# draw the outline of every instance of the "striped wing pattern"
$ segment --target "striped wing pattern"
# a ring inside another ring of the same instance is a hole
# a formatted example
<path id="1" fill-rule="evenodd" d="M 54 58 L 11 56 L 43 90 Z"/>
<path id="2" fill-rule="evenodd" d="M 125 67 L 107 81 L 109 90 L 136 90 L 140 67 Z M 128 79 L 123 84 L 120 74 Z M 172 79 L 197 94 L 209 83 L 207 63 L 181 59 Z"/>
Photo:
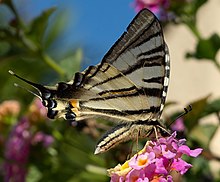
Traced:
<path id="1" fill-rule="evenodd" d="M 154 131 L 161 130 L 165 131 L 163 123 L 159 118 L 163 110 L 167 92 L 170 70 L 168 49 L 164 41 L 161 25 L 155 16 L 149 10 L 145 9 L 140 11 L 127 28 L 127 29 L 106 54 L 100 64 L 88 67 L 85 71 L 76 73 L 74 79 L 67 83 L 63 82 L 59 82 L 56 86 L 52 87 L 44 86 L 40 84 L 34 83 L 19 76 L 10 70 L 9 73 L 29 84 L 39 92 L 39 95 L 31 92 L 42 100 L 43 105 L 48 109 L 47 116 L 52 119 L 62 117 L 71 122 L 98 116 L 103 116 L 121 122 L 110 130 L 105 133 L 96 146 L 95 154 L 104 152 L 122 142 L 139 137 L 143 138 L 147 137 Z"/>
<path id="2" fill-rule="evenodd" d="M 136 16 L 119 39 L 106 54 L 100 64 L 88 67 L 85 71 L 81 73 L 80 87 L 74 91 L 75 98 L 79 103 L 79 111 L 75 121 L 97 116 L 103 116 L 122 122 L 105 133 L 96 146 L 95 154 L 107 151 L 119 143 L 139 137 L 146 138 L 154 131 L 160 130 L 166 131 L 163 122 L 159 119 L 163 109 L 167 93 L 170 70 L 170 64 L 168 49 L 164 40 L 161 25 L 155 16 L 149 10 L 144 9 Z M 77 81 L 77 74 L 75 78 Z"/>
<path id="3" fill-rule="evenodd" d="M 138 14 L 130 24 L 127 29 L 104 57 L 102 61 L 99 65 L 89 67 L 88 69 L 83 72 L 82 88 L 78 90 L 81 93 L 80 98 L 81 117 L 77 117 L 80 120 L 93 115 L 100 116 L 105 116 L 126 122 L 151 119 L 152 118 L 159 118 L 162 111 L 166 96 L 169 77 L 169 59 L 168 50 L 164 41 L 162 30 L 159 22 L 152 13 L 145 9 Z"/>

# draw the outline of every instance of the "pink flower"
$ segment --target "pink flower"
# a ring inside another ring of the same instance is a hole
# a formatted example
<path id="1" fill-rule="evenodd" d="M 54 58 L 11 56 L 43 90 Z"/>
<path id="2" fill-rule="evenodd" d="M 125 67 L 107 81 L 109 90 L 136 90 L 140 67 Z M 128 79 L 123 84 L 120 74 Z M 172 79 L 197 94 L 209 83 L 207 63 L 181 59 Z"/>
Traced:
<path id="1" fill-rule="evenodd" d="M 140 179 L 144 178 L 144 171 L 142 170 L 138 170 L 132 169 L 128 174 L 126 178 L 126 181 L 135 182 L 138 180 L 140 181 Z"/>
<path id="2" fill-rule="evenodd" d="M 10 115 L 14 116 L 18 115 L 18 114 L 20 111 L 20 105 L 18 101 L 14 100 L 7 100 L 3 102 L 0 105 L 0 120 L 2 120 L 5 116 Z"/>
<path id="3" fill-rule="evenodd" d="M 143 168 L 147 166 L 153 162 L 155 158 L 155 154 L 152 152 L 148 153 L 146 153 L 138 155 L 135 157 L 133 157 L 129 163 L 129 166 L 133 168 L 138 170 Z"/>
<path id="4" fill-rule="evenodd" d="M 5 182 L 10 181 L 23 182 L 25 181 L 25 177 L 27 172 L 26 167 L 27 162 L 28 162 L 30 150 L 30 145 L 31 135 L 29 131 L 30 126 L 29 122 L 26 118 L 22 118 L 20 122 L 16 125 L 12 131 L 8 140 L 6 143 L 5 152 L 5 161 L 4 165 L 5 177 Z"/>
<path id="5" fill-rule="evenodd" d="M 167 175 L 168 173 L 167 168 L 166 170 L 166 165 L 164 164 L 168 163 L 165 161 L 168 159 L 164 158 L 158 158 L 157 160 L 156 158 L 155 164 L 156 168 L 154 172 L 158 174 L 163 174 Z"/>
<path id="6" fill-rule="evenodd" d="M 111 181 L 109 182 L 124 182 L 125 180 L 123 176 L 120 176 L 116 174 L 115 174 L 111 177 Z"/>
<path id="7" fill-rule="evenodd" d="M 192 165 L 186 162 L 180 158 L 178 159 L 174 159 L 173 164 L 172 162 L 171 168 L 172 170 L 179 171 L 181 175 L 182 175 L 187 172 L 188 169 L 192 167 Z"/>
<path id="8" fill-rule="evenodd" d="M 180 153 L 185 154 L 192 157 L 197 157 L 202 151 L 202 149 L 201 148 L 193 150 L 189 150 L 191 149 L 187 146 L 185 145 L 183 145 L 178 148 L 178 152 L 182 152 Z"/>
<path id="9" fill-rule="evenodd" d="M 39 131 L 35 133 L 32 131 L 36 131 L 36 126 L 33 127 L 33 123 L 41 119 L 42 121 L 46 116 L 46 110 L 42 105 L 39 99 L 36 99 L 30 108 L 29 116 L 24 117 L 13 127 L 11 132 L 5 144 L 4 154 L 5 162 L 0 166 L 4 172 L 4 182 L 14 181 L 19 182 L 24 182 L 27 172 L 27 166 L 29 159 L 30 154 L 31 146 L 40 143 L 44 147 L 48 147 L 54 142 L 54 138 L 52 136 Z M 5 114 L 18 114 L 20 106 L 18 105 L 19 103 L 12 101 L 3 102 L 0 106 L 0 121 L 2 116 Z"/>
<path id="10" fill-rule="evenodd" d="M 145 173 L 145 178 L 152 179 L 154 176 L 156 168 L 156 165 L 153 163 L 149 165 L 144 169 Z"/>
<path id="11" fill-rule="evenodd" d="M 36 98 L 36 100 L 35 98 L 29 108 L 29 120 L 32 122 L 38 122 L 43 120 L 43 121 L 47 120 L 47 110 L 43 105 L 40 99 Z"/>
<path id="12" fill-rule="evenodd" d="M 176 154 L 176 153 L 169 150 L 170 146 L 169 149 L 167 145 L 161 145 L 161 149 L 162 155 L 168 159 L 174 158 Z"/>
<path id="13" fill-rule="evenodd" d="M 169 137 L 165 138 L 161 138 L 157 140 L 153 141 L 148 141 L 143 149 L 137 154 L 133 156 L 130 160 L 126 161 L 123 165 L 119 165 L 112 169 L 108 170 L 109 174 L 111 178 L 111 182 L 126 181 L 132 181 L 130 182 L 136 181 L 141 182 L 143 181 L 148 182 L 172 182 L 173 180 L 170 174 L 173 171 L 177 171 L 182 175 L 187 172 L 188 169 L 192 167 L 192 165 L 183 160 L 181 157 L 185 155 L 193 157 L 197 157 L 203 150 L 199 148 L 192 151 L 188 146 L 185 145 L 185 139 L 176 140 L 176 131 Z"/>
<path id="14" fill-rule="evenodd" d="M 9 162 L 4 164 L 4 172 L 5 176 L 4 178 L 4 182 L 8 182 L 12 181 L 17 182 L 25 182 L 25 179 L 27 171 L 25 164 L 17 163 L 9 163 Z"/>
<path id="15" fill-rule="evenodd" d="M 33 136 L 32 141 L 31 141 L 33 145 L 35 145 L 39 143 L 42 143 L 44 147 L 48 147 L 54 142 L 54 138 L 50 135 L 48 135 L 40 131 L 41 132 L 38 132 Z"/>
<path id="16" fill-rule="evenodd" d="M 168 14 L 167 11 L 170 5 L 170 4 L 169 0 L 135 0 L 134 4 L 133 5 L 136 12 L 138 12 L 143 9 L 146 8 L 153 12 L 158 18 L 158 19 L 162 20 L 166 20 L 168 18 Z"/>
<path id="17" fill-rule="evenodd" d="M 183 118 L 181 118 L 177 119 L 174 123 L 174 124 L 171 125 L 171 129 L 174 131 L 183 132 L 185 130 L 185 126 L 184 123 Z"/>

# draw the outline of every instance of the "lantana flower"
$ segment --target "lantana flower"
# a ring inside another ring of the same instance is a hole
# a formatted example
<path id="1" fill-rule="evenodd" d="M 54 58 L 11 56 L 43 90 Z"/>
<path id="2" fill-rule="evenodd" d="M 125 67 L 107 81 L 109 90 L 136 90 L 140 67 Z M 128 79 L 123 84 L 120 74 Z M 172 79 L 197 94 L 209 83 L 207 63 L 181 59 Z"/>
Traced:
<path id="1" fill-rule="evenodd" d="M 20 105 L 18 101 L 14 100 L 7 100 L 3 102 L 0 105 L 0 123 L 4 118 L 6 116 L 14 116 L 18 115 L 18 114 L 20 111 Z"/>
<path id="2" fill-rule="evenodd" d="M 173 131 L 184 132 L 186 128 L 185 127 L 184 122 L 182 117 L 180 118 L 178 118 L 171 126 L 171 128 Z"/>
<path id="3" fill-rule="evenodd" d="M 29 158 L 32 152 L 31 148 L 36 145 L 39 144 L 46 148 L 50 147 L 54 141 L 54 137 L 41 131 L 35 131 L 34 122 L 37 122 L 37 119 L 41 119 L 46 118 L 45 112 L 43 107 L 39 99 L 34 101 L 28 114 L 28 116 L 23 116 L 12 129 L 8 138 L 5 143 L 4 155 L 5 159 L 4 163 L 0 165 L 4 172 L 4 181 L 7 182 L 12 181 L 21 182 L 25 181 L 28 170 L 28 166 Z M 9 104 L 16 106 L 14 110 L 17 111 L 18 109 L 16 102 L 6 102 L 5 100 L 4 105 L 6 109 L 0 109 L 0 111 L 8 111 Z M 8 112 L 13 113 L 19 114 L 16 112 Z M 6 112 L 1 112 L 4 113 Z"/>
<path id="4" fill-rule="evenodd" d="M 148 141 L 145 146 L 140 152 L 136 154 L 122 165 L 118 164 L 115 168 L 107 170 L 111 178 L 111 182 L 169 182 L 173 181 L 171 174 L 172 170 L 178 172 L 182 175 L 185 174 L 192 165 L 183 160 L 181 156 L 185 155 L 193 157 L 197 157 L 203 150 L 199 148 L 192 150 L 185 144 L 186 140 L 181 138 L 180 140 L 176 139 L 176 131 L 169 137 L 165 138 L 161 138 L 154 141 Z"/>
<path id="5" fill-rule="evenodd" d="M 135 0 L 134 4 L 133 5 L 136 12 L 138 12 L 142 9 L 146 8 L 153 12 L 157 17 L 159 20 L 164 21 L 168 19 L 168 9 L 170 5 L 170 1 L 168 0 Z"/>

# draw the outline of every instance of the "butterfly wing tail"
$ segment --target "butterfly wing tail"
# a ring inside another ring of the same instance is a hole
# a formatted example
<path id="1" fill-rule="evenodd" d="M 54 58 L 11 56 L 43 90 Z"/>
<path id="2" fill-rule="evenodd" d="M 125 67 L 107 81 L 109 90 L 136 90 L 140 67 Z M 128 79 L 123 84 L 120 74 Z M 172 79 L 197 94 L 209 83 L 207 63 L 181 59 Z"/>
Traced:
<path id="1" fill-rule="evenodd" d="M 153 121 L 150 120 L 146 121 L 138 121 L 130 124 L 124 123 L 118 125 L 109 130 L 104 134 L 100 140 L 97 145 L 94 153 L 97 154 L 102 153 L 114 147 L 120 143 L 123 142 L 127 141 L 132 139 L 135 140 L 139 138 L 145 138 L 150 136 L 154 130 L 154 127 L 158 126 L 158 125 L 162 127 L 158 121 Z"/>
<path id="2" fill-rule="evenodd" d="M 96 147 L 94 154 L 97 154 L 102 153 L 112 148 L 122 142 L 124 142 L 130 140 L 132 138 L 131 133 L 130 126 L 128 124 L 124 123 L 116 126 L 106 132 L 99 141 Z"/>

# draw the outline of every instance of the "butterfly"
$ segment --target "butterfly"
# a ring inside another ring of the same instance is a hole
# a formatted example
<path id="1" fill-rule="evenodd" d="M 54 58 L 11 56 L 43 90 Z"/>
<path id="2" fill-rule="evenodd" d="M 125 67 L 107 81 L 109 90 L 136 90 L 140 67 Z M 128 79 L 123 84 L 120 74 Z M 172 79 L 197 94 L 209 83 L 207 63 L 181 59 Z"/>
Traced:
<path id="1" fill-rule="evenodd" d="M 135 17 L 128 26 L 126 30 L 105 55 L 100 63 L 94 66 L 90 66 L 82 72 L 77 72 L 72 80 L 68 82 L 59 82 L 53 87 L 44 86 L 27 80 L 10 71 L 10 73 L 34 87 L 38 92 L 37 96 L 41 98 L 43 104 L 48 110 L 47 116 L 52 119 L 57 118 L 63 118 L 72 122 L 78 122 L 85 119 L 96 117 L 104 117 L 117 122 L 117 125 L 108 131 L 102 136 L 97 145 L 95 150 L 95 154 L 104 152 L 114 147 L 119 143 L 138 138 L 145 138 L 151 135 L 152 131 L 167 131 L 164 122 L 160 119 L 164 106 L 168 87 L 170 71 L 170 59 L 167 45 L 165 43 L 161 25 L 159 21 L 152 12 L 146 9 L 142 9 Z"/>

